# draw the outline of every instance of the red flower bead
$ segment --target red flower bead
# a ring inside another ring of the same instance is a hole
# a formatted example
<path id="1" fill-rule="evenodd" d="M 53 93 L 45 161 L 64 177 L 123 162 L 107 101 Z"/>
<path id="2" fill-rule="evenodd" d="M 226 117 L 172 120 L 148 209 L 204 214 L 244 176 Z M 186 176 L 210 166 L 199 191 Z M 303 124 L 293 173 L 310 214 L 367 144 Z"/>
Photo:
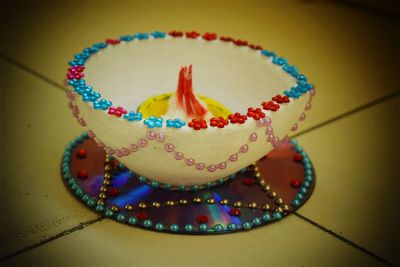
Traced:
<path id="1" fill-rule="evenodd" d="M 243 179 L 243 184 L 249 186 L 251 186 L 255 184 L 256 180 L 253 178 L 247 177 Z"/>
<path id="2" fill-rule="evenodd" d="M 105 43 L 106 41 L 106 43 L 111 45 L 115 45 L 120 43 L 120 40 L 118 39 L 106 39 Z"/>
<path id="3" fill-rule="evenodd" d="M 194 31 L 190 32 L 186 32 L 186 36 L 187 38 L 191 38 L 193 39 L 198 37 L 199 35 L 200 37 L 200 33 L 196 32 L 197 31 Z"/>
<path id="4" fill-rule="evenodd" d="M 231 209 L 230 209 L 229 213 L 231 216 L 235 216 L 237 217 L 241 215 L 241 211 L 237 208 L 233 208 Z"/>
<path id="5" fill-rule="evenodd" d="M 200 215 L 196 217 L 196 222 L 199 224 L 208 223 L 208 216 L 204 215 Z"/>
<path id="6" fill-rule="evenodd" d="M 214 127 L 223 128 L 224 128 L 225 125 L 229 124 L 228 120 L 227 120 L 222 117 L 217 117 L 219 118 L 211 118 L 210 121 L 210 126 Z"/>
<path id="7" fill-rule="evenodd" d="M 217 39 L 217 35 L 214 33 L 205 33 L 204 35 L 203 33 L 203 37 L 202 35 L 203 39 L 204 39 L 208 41 L 211 41 Z"/>
<path id="8" fill-rule="evenodd" d="M 87 179 L 88 177 L 88 172 L 85 170 L 79 170 L 77 173 L 77 178 L 82 179 Z"/>
<path id="9" fill-rule="evenodd" d="M 85 67 L 83 66 L 74 66 L 70 68 L 68 68 L 68 72 L 67 75 L 66 75 L 69 80 L 76 79 L 80 79 L 84 77 L 84 75 L 83 71 Z"/>
<path id="10" fill-rule="evenodd" d="M 182 37 L 183 36 L 183 32 L 182 31 L 178 31 L 172 30 L 174 31 L 169 32 L 169 35 L 173 37 Z"/>
<path id="11" fill-rule="evenodd" d="M 245 46 L 249 43 L 247 41 L 241 40 L 237 39 L 239 40 L 234 40 L 233 43 L 238 46 Z"/>
<path id="12" fill-rule="evenodd" d="M 143 221 L 149 218 L 149 214 L 148 216 L 147 212 L 141 211 L 143 212 L 140 212 L 136 214 L 136 218 L 141 221 Z"/>
<path id="13" fill-rule="evenodd" d="M 245 115 L 239 114 L 241 113 L 236 112 L 236 113 L 228 115 L 228 120 L 229 118 L 230 123 L 237 123 L 242 124 L 247 120 L 247 116 Z"/>
<path id="14" fill-rule="evenodd" d="M 250 46 L 248 47 L 254 50 L 262 50 L 263 48 L 262 47 L 258 45 L 251 44 L 247 46 Z"/>
<path id="15" fill-rule="evenodd" d="M 280 104 L 284 103 L 288 103 L 290 102 L 289 97 L 285 95 L 286 96 L 277 95 L 276 96 L 272 98 L 272 100 Z"/>
<path id="16" fill-rule="evenodd" d="M 224 42 L 230 42 L 234 41 L 234 39 L 230 37 L 227 37 L 223 36 L 219 38 L 221 39 L 220 40 Z"/>
<path id="17" fill-rule="evenodd" d="M 262 102 L 262 105 L 265 110 L 269 110 L 274 112 L 278 110 L 280 107 L 280 105 L 273 102 L 274 101 L 269 101 L 267 102 Z"/>
<path id="18" fill-rule="evenodd" d="M 114 197 L 118 196 L 120 193 L 119 189 L 115 188 L 109 188 L 107 192 L 109 196 Z"/>
<path id="19" fill-rule="evenodd" d="M 298 179 L 292 179 L 290 182 L 290 186 L 293 188 L 299 188 L 301 185 L 301 181 Z"/>
<path id="20" fill-rule="evenodd" d="M 259 120 L 260 118 L 264 118 L 265 116 L 265 112 L 264 114 L 260 108 L 253 109 L 255 108 L 249 107 L 251 108 L 248 108 L 247 116 L 250 117 L 251 117 L 255 120 Z"/>
<path id="21" fill-rule="evenodd" d="M 202 120 L 195 119 L 191 119 L 193 120 L 188 123 L 188 126 L 194 129 L 195 130 L 206 129 L 208 127 L 206 121 L 202 119 Z"/>
<path id="22" fill-rule="evenodd" d="M 81 159 L 86 158 L 87 154 L 87 151 L 83 149 L 79 149 L 76 153 L 76 157 Z"/>
<path id="23" fill-rule="evenodd" d="M 294 161 L 297 162 L 302 162 L 303 158 L 301 154 L 300 153 L 296 153 L 293 158 Z"/>
<path id="24" fill-rule="evenodd" d="M 119 106 L 117 107 L 109 107 L 108 112 L 108 114 L 113 115 L 119 117 L 123 116 L 122 115 L 127 113 L 127 112 L 123 107 Z"/>

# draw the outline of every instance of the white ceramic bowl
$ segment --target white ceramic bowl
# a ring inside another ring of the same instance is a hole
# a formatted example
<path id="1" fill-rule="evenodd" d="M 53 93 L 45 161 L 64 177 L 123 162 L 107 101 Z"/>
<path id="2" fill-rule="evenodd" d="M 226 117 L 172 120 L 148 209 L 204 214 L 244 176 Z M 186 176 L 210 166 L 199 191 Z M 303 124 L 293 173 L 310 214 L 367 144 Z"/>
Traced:
<path id="1" fill-rule="evenodd" d="M 246 46 L 241 46 L 219 40 L 207 41 L 200 37 L 194 39 L 182 37 L 174 38 L 168 35 L 163 38 L 154 38 L 150 35 L 149 39 L 141 40 L 136 34 L 132 40 L 111 45 L 95 53 L 84 50 L 92 56 L 85 61 L 84 80 L 105 99 L 110 100 L 114 106 L 121 106 L 130 111 L 135 111 L 140 104 L 149 97 L 176 90 L 178 73 L 181 66 L 192 64 L 194 89 L 200 94 L 217 100 L 234 112 L 247 113 L 248 107 L 260 108 L 263 101 L 269 101 L 277 94 L 283 95 L 284 90 L 290 90 L 289 95 L 298 94 L 290 99 L 290 103 L 282 103 L 276 113 L 265 109 L 266 118 L 257 121 L 249 117 L 244 124 L 230 124 L 221 129 L 212 127 L 196 131 L 186 125 L 179 129 L 166 127 L 164 122 L 162 127 L 150 129 L 142 121 L 131 121 L 108 114 L 106 110 L 93 109 L 93 102 L 84 102 L 81 96 L 72 90 L 69 95 L 73 100 L 70 104 L 80 122 L 88 128 L 96 141 L 130 169 L 139 174 L 153 180 L 174 185 L 195 185 L 202 184 L 228 176 L 256 161 L 266 154 L 293 129 L 297 128 L 299 118 L 304 119 L 304 111 L 310 107 L 310 102 L 313 91 L 312 86 L 304 81 L 304 76 L 297 76 L 296 69 L 267 51 L 256 50 Z M 75 80 L 69 83 L 75 85 L 79 82 Z M 297 83 L 301 83 L 300 87 L 295 88 Z M 80 60 L 78 56 L 73 65 Z"/>

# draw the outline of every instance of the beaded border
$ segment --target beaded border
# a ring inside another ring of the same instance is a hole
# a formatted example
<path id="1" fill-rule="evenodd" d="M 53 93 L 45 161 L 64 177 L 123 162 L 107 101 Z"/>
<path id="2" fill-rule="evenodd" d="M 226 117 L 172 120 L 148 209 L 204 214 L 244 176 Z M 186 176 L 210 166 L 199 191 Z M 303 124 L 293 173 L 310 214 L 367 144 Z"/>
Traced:
<path id="1" fill-rule="evenodd" d="M 266 116 L 262 109 L 268 111 L 275 112 L 279 109 L 281 104 L 290 102 L 289 98 L 298 98 L 315 87 L 308 82 L 306 76 L 298 73 L 298 68 L 289 64 L 287 60 L 283 57 L 279 57 L 273 52 L 268 50 L 264 50 L 258 45 L 250 44 L 246 41 L 223 36 L 219 37 L 214 33 L 205 33 L 202 35 L 195 31 L 183 33 L 182 31 L 172 31 L 167 34 L 164 32 L 156 31 L 151 33 L 139 33 L 132 35 L 124 35 L 117 39 L 107 39 L 103 42 L 97 43 L 90 47 L 86 48 L 80 53 L 74 55 L 74 59 L 69 62 L 70 67 L 67 74 L 68 84 L 74 88 L 74 91 L 81 95 L 84 102 L 93 102 L 93 109 L 104 110 L 108 110 L 108 114 L 119 118 L 121 117 L 129 121 L 142 121 L 149 128 L 162 127 L 164 123 L 163 118 L 151 116 L 143 120 L 141 112 L 128 111 L 120 106 L 114 107 L 110 101 L 101 97 L 100 93 L 93 90 L 92 86 L 86 84 L 84 78 L 84 65 L 91 56 L 108 47 L 116 45 L 122 42 L 130 42 L 134 40 L 140 40 L 171 38 L 181 38 L 185 35 L 186 39 L 203 39 L 207 41 L 219 41 L 233 44 L 239 47 L 247 47 L 267 57 L 275 65 L 281 67 L 283 71 L 295 78 L 297 80 L 297 84 L 289 89 L 283 91 L 283 96 L 277 95 L 267 102 L 262 102 L 260 107 L 255 108 L 249 107 L 246 115 L 237 112 L 228 117 L 230 121 L 220 118 L 212 118 L 208 125 L 206 121 L 193 119 L 191 122 L 187 123 L 177 118 L 178 124 L 170 122 L 165 126 L 179 129 L 185 125 L 195 130 L 206 129 L 208 126 L 222 128 L 230 124 L 239 123 L 245 123 L 248 117 L 250 117 L 257 121 Z M 223 122 L 217 123 L 222 119 Z"/>
<path id="2" fill-rule="evenodd" d="M 160 231 L 173 233 L 177 233 L 182 226 L 186 233 L 193 233 L 194 228 L 193 224 L 188 224 L 181 226 L 174 224 L 166 227 L 161 223 L 156 223 L 148 219 L 139 224 L 139 220 L 134 216 L 127 217 L 121 212 L 115 212 L 109 207 L 97 204 L 97 199 L 86 194 L 73 177 L 70 168 L 70 163 L 73 151 L 79 143 L 81 143 L 90 136 L 86 133 L 84 133 L 66 146 L 61 165 L 62 176 L 65 182 L 73 193 L 85 204 L 96 211 L 102 213 L 105 217 L 114 219 L 121 223 L 132 225 L 135 225 L 160 232 Z M 265 212 L 262 217 L 257 217 L 252 220 L 239 225 L 232 223 L 225 226 L 221 224 L 218 224 L 211 226 L 207 224 L 200 224 L 198 233 L 213 234 L 234 232 L 242 230 L 249 230 L 255 227 L 262 225 L 263 223 L 277 221 L 287 215 L 285 213 L 274 211 L 276 212 Z M 314 179 L 312 164 L 308 156 L 301 146 L 295 140 L 291 140 L 291 143 L 296 151 L 301 154 L 302 158 L 301 162 L 303 165 L 305 172 L 305 177 L 299 193 L 291 200 L 291 206 L 295 208 L 300 206 L 307 198 L 307 194 L 312 187 L 312 183 Z"/>

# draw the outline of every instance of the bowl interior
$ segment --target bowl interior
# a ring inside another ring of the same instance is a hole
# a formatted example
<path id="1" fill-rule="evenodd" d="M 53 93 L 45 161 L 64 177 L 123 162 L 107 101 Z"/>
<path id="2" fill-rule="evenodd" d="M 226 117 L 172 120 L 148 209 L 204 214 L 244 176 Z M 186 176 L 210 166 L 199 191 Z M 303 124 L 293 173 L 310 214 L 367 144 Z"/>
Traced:
<path id="1" fill-rule="evenodd" d="M 85 75 L 86 82 L 90 85 L 106 99 L 112 101 L 114 106 L 122 106 L 129 111 L 135 111 L 138 106 L 149 97 L 176 90 L 179 68 L 184 65 L 193 65 L 193 78 L 194 90 L 199 94 L 216 99 L 232 111 L 245 112 L 249 106 L 259 106 L 261 102 L 274 96 L 295 85 L 296 81 L 279 67 L 272 64 L 268 58 L 247 47 L 239 47 L 232 44 L 218 41 L 212 42 L 201 40 L 167 38 L 165 39 L 137 40 L 110 47 L 91 57 L 86 64 Z"/>

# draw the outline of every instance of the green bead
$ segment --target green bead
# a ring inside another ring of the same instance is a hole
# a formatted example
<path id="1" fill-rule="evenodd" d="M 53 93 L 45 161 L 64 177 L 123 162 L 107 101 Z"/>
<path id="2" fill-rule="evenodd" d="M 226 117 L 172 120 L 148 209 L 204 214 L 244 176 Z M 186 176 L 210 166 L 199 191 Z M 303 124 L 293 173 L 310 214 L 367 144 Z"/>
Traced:
<path id="1" fill-rule="evenodd" d="M 143 224 L 144 226 L 148 228 L 152 226 L 153 224 L 151 220 L 148 219 L 144 221 Z"/>
<path id="2" fill-rule="evenodd" d="M 250 222 L 246 222 L 243 224 L 243 228 L 247 230 L 252 228 L 252 224 Z"/>
<path id="3" fill-rule="evenodd" d="M 151 184 L 151 186 L 155 188 L 159 187 L 159 183 L 155 181 L 152 181 Z"/>
<path id="4" fill-rule="evenodd" d="M 85 202 L 89 200 L 90 198 L 90 196 L 86 194 L 82 196 L 82 200 Z"/>
<path id="5" fill-rule="evenodd" d="M 302 200 L 304 197 L 305 196 L 301 193 L 297 193 L 296 196 L 297 199 Z"/>
<path id="6" fill-rule="evenodd" d="M 198 191 L 199 190 L 199 186 L 197 185 L 195 185 L 191 187 L 191 190 L 194 191 Z"/>
<path id="7" fill-rule="evenodd" d="M 120 223 L 121 222 L 125 221 L 125 216 L 123 214 L 119 214 L 117 217 L 117 219 Z"/>
<path id="8" fill-rule="evenodd" d="M 235 231 L 237 228 L 236 224 L 232 223 L 230 223 L 227 227 L 229 231 Z"/>
<path id="9" fill-rule="evenodd" d="M 306 180 L 303 184 L 304 187 L 309 188 L 311 184 L 307 181 Z"/>
<path id="10" fill-rule="evenodd" d="M 312 170 L 308 169 L 306 171 L 305 169 L 306 177 L 308 175 L 312 175 Z"/>
<path id="11" fill-rule="evenodd" d="M 146 181 L 146 177 L 142 176 L 139 176 L 139 181 L 141 182 L 145 182 Z"/>
<path id="12" fill-rule="evenodd" d="M 292 204 L 293 207 L 298 207 L 300 204 L 301 203 L 299 199 L 298 200 L 297 198 L 293 200 L 291 204 Z"/>
<path id="13" fill-rule="evenodd" d="M 108 209 L 106 210 L 105 211 L 105 215 L 108 217 L 112 217 L 114 213 L 112 212 L 114 211 Z"/>
<path id="14" fill-rule="evenodd" d="M 221 178 L 217 180 L 218 184 L 223 184 L 225 181 L 225 179 L 223 178 Z"/>
<path id="15" fill-rule="evenodd" d="M 155 225 L 155 229 L 159 231 L 165 230 L 164 229 L 164 225 L 162 223 L 158 223 Z"/>
<path id="16" fill-rule="evenodd" d="M 80 188 L 78 188 L 75 192 L 76 195 L 80 197 L 84 196 L 83 195 L 83 190 Z"/>
<path id="17" fill-rule="evenodd" d="M 305 162 L 304 167 L 307 171 L 307 169 L 312 169 L 312 167 L 310 163 L 306 163 Z"/>
<path id="18" fill-rule="evenodd" d="M 208 225 L 206 224 L 201 224 L 199 227 L 200 231 L 205 232 L 208 230 Z"/>
<path id="19" fill-rule="evenodd" d="M 221 224 L 217 224 L 214 226 L 214 230 L 217 232 L 222 232 L 224 230 L 224 226 L 221 225 Z"/>
<path id="20" fill-rule="evenodd" d="M 270 214 L 270 213 L 267 212 L 263 214 L 262 219 L 265 221 L 270 221 L 272 218 Z"/>
<path id="21" fill-rule="evenodd" d="M 96 201 L 92 199 L 89 199 L 86 203 L 88 206 L 93 207 L 96 205 Z"/>
<path id="22" fill-rule="evenodd" d="M 280 220 L 282 218 L 282 214 L 279 212 L 274 212 L 273 214 L 273 218 L 277 220 Z"/>
<path id="23" fill-rule="evenodd" d="M 179 230 L 179 226 L 177 224 L 173 224 L 170 226 L 170 230 L 173 232 L 175 232 Z"/>
<path id="24" fill-rule="evenodd" d="M 100 212 L 104 211 L 104 206 L 102 205 L 97 205 L 95 209 L 96 209 L 96 211 Z"/>
<path id="25" fill-rule="evenodd" d="M 179 187 L 178 185 L 178 190 L 181 191 L 185 191 L 186 187 L 184 185 L 180 185 Z"/>
<path id="26" fill-rule="evenodd" d="M 75 183 L 71 185 L 71 189 L 74 191 L 75 191 L 80 188 L 76 183 Z"/>
<path id="27" fill-rule="evenodd" d="M 164 184 L 163 188 L 164 186 L 164 189 L 170 190 L 172 186 L 170 185 L 172 184 Z"/>
<path id="28" fill-rule="evenodd" d="M 253 224 L 256 225 L 260 225 L 262 221 L 261 220 L 260 218 L 257 218 L 253 219 Z"/>
<path id="29" fill-rule="evenodd" d="M 194 231 L 193 230 L 193 225 L 189 224 L 185 225 L 185 231 L 190 232 Z"/>
<path id="30" fill-rule="evenodd" d="M 131 217 L 128 219 L 128 223 L 132 225 L 135 225 L 137 223 L 137 219 L 135 217 Z"/>
<path id="31" fill-rule="evenodd" d="M 305 181 L 312 182 L 313 180 L 313 176 L 312 175 L 308 175 L 305 177 Z"/>
<path id="32" fill-rule="evenodd" d="M 308 188 L 303 187 L 299 189 L 301 190 L 299 191 L 303 194 L 306 194 L 308 190 L 306 189 Z"/>
<path id="33" fill-rule="evenodd" d="M 207 188 L 211 188 L 213 186 L 212 182 L 207 182 L 206 185 Z"/>

